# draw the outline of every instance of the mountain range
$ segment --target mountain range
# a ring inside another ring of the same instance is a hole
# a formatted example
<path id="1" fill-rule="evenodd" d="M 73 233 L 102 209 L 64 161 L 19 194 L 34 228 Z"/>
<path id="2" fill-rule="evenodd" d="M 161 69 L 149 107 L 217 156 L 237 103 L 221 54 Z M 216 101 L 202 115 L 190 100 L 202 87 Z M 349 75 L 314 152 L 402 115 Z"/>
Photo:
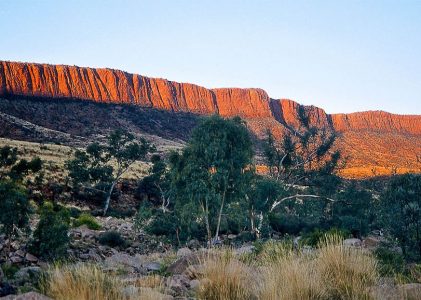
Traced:
<path id="1" fill-rule="evenodd" d="M 77 103 L 91 103 L 90 110 L 104 111 L 93 103 L 102 103 L 111 104 L 108 109 L 113 110 L 116 106 L 123 107 L 128 105 L 143 108 L 169 112 L 176 115 L 203 115 L 218 114 L 225 117 L 239 116 L 244 119 L 257 140 L 263 138 L 269 128 L 278 139 L 287 131 L 296 129 L 302 126 L 298 111 L 303 110 L 308 114 L 310 125 L 337 133 L 338 137 L 335 147 L 339 148 L 343 154 L 345 166 L 341 174 L 348 177 L 366 177 L 394 173 L 421 172 L 421 115 L 400 115 L 379 111 L 370 111 L 345 114 L 327 114 L 323 109 L 313 106 L 304 106 L 294 101 L 286 99 L 272 99 L 263 89 L 249 88 L 223 88 L 211 89 L 188 83 L 180 83 L 164 79 L 152 78 L 111 69 L 100 69 L 72 66 L 0 61 L 0 118 L 4 124 L 18 119 L 53 130 L 59 129 L 52 119 L 47 124 L 44 119 L 56 114 L 51 107 L 51 100 L 58 106 L 73 101 Z M 29 108 L 28 101 L 40 101 L 44 101 L 36 107 L 37 113 Z M 185 122 L 175 127 L 189 127 L 192 123 L 186 122 L 186 118 L 177 118 L 178 122 Z M 82 112 L 78 109 L 66 110 L 65 114 L 76 116 Z M 1 136 L 14 138 L 3 127 Z M 143 128 L 150 134 L 160 134 L 158 128 L 156 132 Z M 132 116 L 133 121 L 146 111 L 139 110 L 139 115 Z M 95 112 L 86 118 L 95 118 Z M 155 120 L 149 119 L 152 128 Z M 143 126 L 148 128 L 147 121 Z M 170 125 L 167 132 L 172 130 Z M 40 112 L 44 109 L 49 111 Z"/>

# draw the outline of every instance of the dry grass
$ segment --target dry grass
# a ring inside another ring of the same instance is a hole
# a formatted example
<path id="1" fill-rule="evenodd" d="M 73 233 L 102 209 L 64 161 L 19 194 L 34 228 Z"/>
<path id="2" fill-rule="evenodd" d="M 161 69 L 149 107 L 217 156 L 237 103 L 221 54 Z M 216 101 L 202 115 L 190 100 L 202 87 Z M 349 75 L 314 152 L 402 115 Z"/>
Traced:
<path id="1" fill-rule="evenodd" d="M 74 265 L 65 265 L 52 267 L 47 273 L 41 281 L 41 291 L 50 297 L 57 300 L 134 300 L 138 299 L 153 300 L 168 299 L 168 296 L 161 293 L 164 289 L 163 284 L 163 278 L 158 275 L 141 277 L 129 284 L 123 280 L 112 274 L 104 272 L 99 266 L 91 264 L 76 264 Z"/>
<path id="2" fill-rule="evenodd" d="M 126 299 L 121 291 L 123 285 L 121 281 L 112 275 L 104 273 L 98 266 L 87 264 L 79 264 L 75 265 L 55 266 L 50 270 L 42 282 L 42 291 L 47 295 L 57 300 L 72 300 L 76 299 L 81 300 L 107 300 L 105 299 L 121 300 Z"/>
<path id="3" fill-rule="evenodd" d="M 65 166 L 66 161 L 73 158 L 74 153 L 76 149 L 68 146 L 51 144 L 45 144 L 0 138 L 0 148 L 6 145 L 17 148 L 19 153 L 19 157 L 29 160 L 35 157 L 39 157 L 44 163 L 45 179 L 54 179 L 54 181 L 64 181 L 67 175 L 67 172 Z M 138 179 L 143 177 L 146 175 L 149 168 L 149 164 L 144 162 L 135 162 L 123 176 L 126 179 Z"/>
<path id="4" fill-rule="evenodd" d="M 199 299 L 214 300 L 234 300 L 251 299 L 256 298 L 254 294 L 253 281 L 256 275 L 251 268 L 242 263 L 236 259 L 234 254 L 230 249 L 226 249 L 221 252 L 213 252 L 204 258 L 203 265 L 203 276 L 197 295 Z"/>
<path id="5" fill-rule="evenodd" d="M 368 291 L 369 287 L 374 285 L 378 278 L 378 267 L 375 258 L 369 253 L 363 249 L 344 246 L 341 239 L 337 236 L 329 236 L 321 243 L 317 259 L 317 267 L 326 287 L 327 291 L 331 298 L 340 299 L 369 299 Z"/>
<path id="6" fill-rule="evenodd" d="M 372 255 L 358 248 L 351 248 L 343 246 L 341 238 L 335 236 L 331 236 L 321 243 L 319 249 L 312 251 L 296 250 L 288 243 L 270 242 L 265 245 L 259 255 L 255 257 L 255 261 L 247 259 L 241 262 L 228 250 L 224 250 L 217 255 L 210 255 L 205 258 L 203 276 L 198 295 L 198 299 L 249 299 L 278 300 L 289 299 L 293 300 L 310 299 L 369 299 L 369 288 L 376 284 L 378 274 L 376 261 Z"/>

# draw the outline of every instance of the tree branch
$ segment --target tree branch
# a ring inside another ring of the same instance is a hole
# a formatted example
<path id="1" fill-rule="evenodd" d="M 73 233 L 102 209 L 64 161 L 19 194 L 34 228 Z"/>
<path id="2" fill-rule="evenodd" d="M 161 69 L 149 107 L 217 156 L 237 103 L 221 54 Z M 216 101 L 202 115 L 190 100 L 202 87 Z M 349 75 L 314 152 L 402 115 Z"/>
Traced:
<path id="1" fill-rule="evenodd" d="M 327 197 L 315 195 L 309 195 L 311 194 L 306 195 L 302 195 L 298 194 L 296 195 L 285 197 L 279 200 L 274 202 L 271 207 L 270 212 L 271 212 L 280 204 L 285 201 L 290 199 L 303 197 L 310 198 L 322 198 L 327 200 L 331 202 L 336 202 L 337 200 Z"/>

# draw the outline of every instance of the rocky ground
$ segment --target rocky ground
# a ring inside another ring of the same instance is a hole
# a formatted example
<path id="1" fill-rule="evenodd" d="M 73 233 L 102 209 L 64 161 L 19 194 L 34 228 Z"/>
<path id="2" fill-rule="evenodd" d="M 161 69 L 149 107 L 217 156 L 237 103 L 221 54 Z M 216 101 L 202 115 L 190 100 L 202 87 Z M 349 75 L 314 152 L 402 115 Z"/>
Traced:
<path id="1" fill-rule="evenodd" d="M 130 295 L 140 290 L 160 286 L 156 299 L 194 299 L 195 292 L 199 287 L 202 281 L 203 257 L 209 253 L 198 240 L 191 240 L 184 247 L 177 249 L 157 238 L 149 236 L 135 229 L 132 219 L 120 219 L 112 217 L 95 217 L 101 226 L 101 230 L 92 230 L 84 225 L 70 230 L 71 243 L 68 252 L 70 261 L 74 263 L 84 262 L 97 264 L 105 271 L 115 274 L 126 283 L 122 287 L 124 293 Z M 11 241 L 9 250 L 9 242 L 0 235 L 0 261 L 4 267 L 0 272 L 0 296 L 9 295 L 1 299 L 49 299 L 37 293 L 38 289 L 37 283 L 43 271 L 50 267 L 47 263 L 39 259 L 28 251 L 23 240 L 17 240 Z M 410 284 L 396 285 L 391 278 L 382 278 L 379 285 L 372 289 L 373 299 L 399 299 L 403 292 L 407 295 L 414 295 L 415 299 L 421 299 L 421 284 L 414 283 Z M 363 247 L 369 249 L 375 249 L 382 241 L 384 237 L 374 234 L 362 240 L 356 239 L 346 239 L 343 244 L 352 247 Z M 127 243 L 123 246 L 112 247 L 103 245 L 99 242 L 100 235 L 107 231 L 118 231 Z M 237 235 L 227 235 L 222 237 L 223 243 L 235 245 L 235 254 L 239 256 L 249 254 L 254 251 L 254 246 L 250 243 L 242 244 L 236 243 Z M 296 244 L 300 238 L 295 238 Z"/>

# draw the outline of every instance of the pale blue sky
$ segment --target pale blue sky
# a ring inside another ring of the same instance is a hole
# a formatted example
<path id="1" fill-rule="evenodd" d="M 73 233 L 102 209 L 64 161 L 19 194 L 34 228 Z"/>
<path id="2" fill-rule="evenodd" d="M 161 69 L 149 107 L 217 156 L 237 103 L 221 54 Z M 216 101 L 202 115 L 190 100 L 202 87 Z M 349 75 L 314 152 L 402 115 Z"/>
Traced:
<path id="1" fill-rule="evenodd" d="M 161 77 L 176 81 L 194 83 L 208 87 L 259 87 L 265 89 L 272 98 L 290 98 L 304 104 L 312 104 L 324 108 L 328 113 L 383 109 L 394 113 L 421 114 L 421 1 L 350 1 L 289 1 L 207 0 L 93 1 L 38 1 L 0 0 L 0 60 L 6 60 L 114 68 L 153 77 Z"/>

